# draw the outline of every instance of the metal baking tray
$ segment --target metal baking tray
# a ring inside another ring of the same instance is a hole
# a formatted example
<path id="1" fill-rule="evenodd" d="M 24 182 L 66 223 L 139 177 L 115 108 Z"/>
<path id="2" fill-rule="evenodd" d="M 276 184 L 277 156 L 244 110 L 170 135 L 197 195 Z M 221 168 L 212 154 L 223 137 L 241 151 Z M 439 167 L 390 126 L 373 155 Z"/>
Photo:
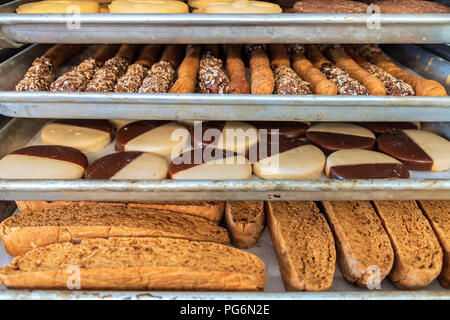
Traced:
<path id="1" fill-rule="evenodd" d="M 347 282 L 341 273 L 337 263 L 333 284 L 327 292 L 285 292 L 269 231 L 266 227 L 261 238 L 256 246 L 245 251 L 251 252 L 263 260 L 266 266 L 266 284 L 264 292 L 253 293 L 213 292 L 159 292 L 149 291 L 133 292 L 87 291 L 53 290 L 48 291 L 38 290 L 8 290 L 0 285 L 0 299 L 118 299 L 181 299 L 208 300 L 217 299 L 221 300 L 244 299 L 260 300 L 285 299 L 362 299 L 401 299 L 405 300 L 420 299 L 450 299 L 450 291 L 442 287 L 436 279 L 428 287 L 422 290 L 410 291 L 404 291 L 397 289 L 387 278 L 382 282 L 379 289 L 370 290 L 366 288 L 360 288 Z M 5 251 L 0 240 L 0 266 L 10 263 L 12 259 Z"/>
<path id="2" fill-rule="evenodd" d="M 20 15 L 14 13 L 17 6 L 30 0 L 18 0 L 0 7 L 0 45 L 5 46 L 16 46 L 23 43 L 193 43 L 315 43 L 449 43 L 450 23 L 450 14 L 427 15 L 423 14 L 400 15 L 386 14 L 80 14 L 76 16 L 69 14 L 28 14 Z"/>
<path id="3" fill-rule="evenodd" d="M 0 200 L 44 200 L 48 201 L 63 200 L 141 201 L 206 200 L 390 200 L 450 199 L 450 170 L 446 172 L 417 172 L 411 171 L 411 179 L 332 180 L 325 177 L 315 180 L 264 180 L 256 178 L 247 180 L 140 180 L 0 180 Z M 14 119 L 0 131 L 0 158 L 12 151 L 27 145 L 40 144 L 39 130 L 47 120 L 43 119 Z M 90 162 L 101 156 L 114 152 L 114 140 L 109 146 L 99 152 L 86 155 Z M 450 126 L 446 123 L 438 123 L 430 129 L 450 137 Z"/>
<path id="4" fill-rule="evenodd" d="M 47 45 L 34 45 L 0 64 L 0 114 L 12 117 L 68 118 L 129 119 L 184 120 L 289 120 L 326 121 L 450 121 L 450 97 L 414 97 L 372 96 L 321 96 L 317 95 L 297 96 L 267 95 L 228 95 L 182 94 L 95 93 L 45 92 L 14 92 L 14 86 L 23 76 L 35 58 L 45 52 Z M 436 59 L 434 63 L 441 72 L 450 74 L 450 62 Z M 72 63 L 79 63 L 76 57 Z M 411 74 L 415 72 L 406 68 Z"/>

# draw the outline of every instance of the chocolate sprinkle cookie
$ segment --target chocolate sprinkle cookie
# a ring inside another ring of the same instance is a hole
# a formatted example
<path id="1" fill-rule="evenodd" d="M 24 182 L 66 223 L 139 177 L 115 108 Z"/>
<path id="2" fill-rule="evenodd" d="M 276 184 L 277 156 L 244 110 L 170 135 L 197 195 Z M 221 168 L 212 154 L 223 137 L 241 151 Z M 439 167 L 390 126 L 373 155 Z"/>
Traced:
<path id="1" fill-rule="evenodd" d="M 52 64 L 50 59 L 46 57 L 39 57 L 34 60 L 31 66 L 26 73 L 21 81 L 15 87 L 16 91 L 48 91 L 53 78 L 53 69 Z"/>
<path id="2" fill-rule="evenodd" d="M 274 92 L 275 94 L 288 95 L 303 95 L 312 94 L 308 86 L 308 83 L 302 80 L 291 68 L 284 66 L 276 66 L 274 70 L 275 89 Z"/>
<path id="3" fill-rule="evenodd" d="M 113 57 L 105 62 L 104 66 L 97 71 L 88 85 L 86 91 L 91 92 L 113 92 L 116 84 L 120 76 L 125 73 L 129 64 L 128 60 L 122 57 Z"/>
<path id="4" fill-rule="evenodd" d="M 161 61 L 153 65 L 147 76 L 143 81 L 142 85 L 139 89 L 139 93 L 167 93 L 172 85 L 175 77 L 175 69 L 171 63 L 166 61 Z"/>

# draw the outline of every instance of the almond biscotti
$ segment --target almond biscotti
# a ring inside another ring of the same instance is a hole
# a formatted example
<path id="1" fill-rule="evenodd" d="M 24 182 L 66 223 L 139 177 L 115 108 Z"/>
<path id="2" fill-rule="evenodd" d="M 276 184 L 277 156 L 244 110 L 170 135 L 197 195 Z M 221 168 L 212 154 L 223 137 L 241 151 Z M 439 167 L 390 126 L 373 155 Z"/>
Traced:
<path id="1" fill-rule="evenodd" d="M 267 221 L 279 266 L 286 290 L 291 291 L 320 291 L 327 290 L 332 284 L 335 270 L 336 256 L 335 245 L 332 233 L 325 218 L 314 203 L 310 201 L 275 201 L 266 203 Z"/>
<path id="2" fill-rule="evenodd" d="M 264 289 L 266 280 L 264 263 L 255 255 L 221 244 L 160 237 L 154 238 L 132 238 L 123 237 L 104 239 L 97 238 L 84 240 L 78 243 L 67 242 L 54 244 L 34 249 L 14 259 L 12 263 L 0 269 L 0 283 L 9 288 L 52 289 L 137 290 L 217 290 L 252 291 Z"/>
<path id="3" fill-rule="evenodd" d="M 394 260 L 394 253 L 388 236 L 383 227 L 380 219 L 371 205 L 369 201 L 322 201 L 324 212 L 335 236 L 338 260 L 341 270 L 346 280 L 359 286 L 374 288 L 379 285 L 389 273 L 392 267 Z"/>
<path id="4" fill-rule="evenodd" d="M 145 208 L 139 208 L 119 206 L 113 207 L 98 207 L 94 206 L 74 207 L 65 206 L 51 208 L 26 214 L 21 214 L 8 218 L 0 224 L 0 236 L 6 250 L 10 255 L 15 256 L 22 254 L 36 247 L 40 247 L 57 242 L 78 241 L 88 238 L 129 237 L 154 237 L 161 236 L 222 243 L 230 243 L 227 230 L 205 219 L 180 213 L 176 215 L 172 212 Z"/>
<path id="5" fill-rule="evenodd" d="M 394 252 L 394 265 L 389 277 L 396 286 L 402 289 L 417 289 L 425 287 L 431 283 L 437 277 L 441 271 L 443 262 L 443 255 L 442 250 L 430 224 L 418 207 L 415 201 L 373 201 L 374 205 L 377 212 L 381 219 L 386 231 L 389 235 Z"/>
<path id="6" fill-rule="evenodd" d="M 226 203 L 225 214 L 225 221 L 230 234 L 233 245 L 239 248 L 251 248 L 257 243 L 261 236 L 265 225 L 264 201 L 229 201 Z"/>
<path id="7" fill-rule="evenodd" d="M 446 288 L 450 289 L 450 201 L 418 201 L 419 206 L 429 221 L 440 243 L 443 250 L 443 265 L 441 273 L 439 276 L 440 283 Z"/>
<path id="8" fill-rule="evenodd" d="M 214 222 L 219 223 L 223 216 L 224 212 L 225 203 L 220 201 L 183 201 L 165 202 L 161 201 L 151 202 L 106 202 L 84 201 L 16 201 L 17 206 L 22 213 L 28 213 L 52 207 L 69 206 L 118 206 L 141 207 L 164 210 L 188 214 L 205 218 Z"/>

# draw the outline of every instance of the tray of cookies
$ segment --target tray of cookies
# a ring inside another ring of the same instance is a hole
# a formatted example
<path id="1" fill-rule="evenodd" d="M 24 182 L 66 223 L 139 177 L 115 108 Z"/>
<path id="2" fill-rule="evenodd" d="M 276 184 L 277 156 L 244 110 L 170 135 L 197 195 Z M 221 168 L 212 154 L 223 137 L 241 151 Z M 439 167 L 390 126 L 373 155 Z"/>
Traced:
<path id="1" fill-rule="evenodd" d="M 0 268 L 0 297 L 4 299 L 99 299 L 304 299 L 448 299 L 449 273 L 445 215 L 449 213 L 450 201 L 422 201 L 285 201 L 177 202 L 171 203 L 133 202 L 127 203 L 18 201 L 19 210 L 1 222 Z M 213 221 L 203 218 L 213 209 L 218 220 Z M 133 251 L 113 250 L 117 245 L 123 249 L 132 245 Z M 145 274 L 137 277 L 135 270 L 145 270 Z M 140 259 L 136 259 L 136 252 L 143 252 Z M 172 263 L 176 263 L 177 271 L 173 272 Z M 77 269 L 83 260 L 83 268 Z M 41 276 L 51 273 L 53 277 Z"/>
<path id="2" fill-rule="evenodd" d="M 188 123 L 158 120 L 141 120 L 126 124 L 102 120 L 58 119 L 49 121 L 45 119 L 17 119 L 9 123 L 1 132 L 0 200 L 95 200 L 112 201 L 205 200 L 323 200 L 436 199 L 447 199 L 450 188 L 450 147 L 448 125 L 442 122 L 424 126 L 414 122 L 365 123 L 323 122 L 315 123 L 293 122 L 267 122 L 211 121 Z"/>
<path id="3" fill-rule="evenodd" d="M 450 26 L 450 17 L 447 5 L 432 3 L 439 8 L 434 8 L 429 1 L 415 0 L 414 5 L 398 4 L 391 0 L 382 1 L 370 6 L 362 2 L 352 1 L 345 1 L 341 8 L 336 2 L 322 1 L 302 1 L 282 13 L 282 8 L 276 4 L 258 1 L 241 0 L 216 3 L 209 1 L 190 1 L 186 4 L 180 1 L 164 1 L 116 0 L 106 7 L 99 6 L 97 1 L 68 1 L 62 2 L 18 0 L 0 7 L 0 40 L 3 46 L 16 46 L 25 43 L 250 43 L 447 43 Z M 397 6 L 406 10 L 392 10 Z"/>
<path id="4" fill-rule="evenodd" d="M 392 60 L 376 45 L 341 46 L 337 45 L 249 45 L 242 47 L 235 45 L 184 46 L 180 45 L 88 45 L 53 45 L 33 45 L 0 65 L 0 114 L 12 117 L 124 119 L 141 119 L 164 120 L 266 120 L 347 121 L 445 121 L 450 119 L 450 99 L 447 95 L 448 84 L 418 76 L 425 70 L 441 70 L 435 78 L 443 80 L 450 71 L 449 62 L 429 53 L 431 57 L 413 70 L 402 66 L 402 61 Z"/>

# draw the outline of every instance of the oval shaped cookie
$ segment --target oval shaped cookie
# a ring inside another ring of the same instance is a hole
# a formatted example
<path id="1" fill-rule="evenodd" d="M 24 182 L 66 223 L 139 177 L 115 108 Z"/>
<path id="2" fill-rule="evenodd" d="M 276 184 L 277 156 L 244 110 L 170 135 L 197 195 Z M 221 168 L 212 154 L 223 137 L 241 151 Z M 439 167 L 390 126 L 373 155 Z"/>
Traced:
<path id="1" fill-rule="evenodd" d="M 197 149 L 193 149 L 184 153 L 178 157 L 172 160 L 169 166 L 169 177 L 173 179 L 196 180 L 202 180 L 206 179 L 211 180 L 249 179 L 252 174 L 252 167 L 249 160 L 244 156 L 218 149 L 211 148 Z"/>
<path id="2" fill-rule="evenodd" d="M 378 149 L 383 152 L 390 155 L 404 163 L 410 170 L 427 171 L 447 171 L 450 167 L 450 142 L 444 138 L 433 133 L 421 130 L 395 130 L 383 134 L 378 137 L 377 142 Z"/>
<path id="3" fill-rule="evenodd" d="M 0 160 L 0 179 L 78 179 L 82 177 L 88 164 L 87 157 L 80 151 L 74 148 L 62 146 L 41 146 L 32 146 L 17 150 L 9 154 Z"/>
<path id="4" fill-rule="evenodd" d="M 370 150 L 374 147 L 376 139 L 374 134 L 369 130 L 360 126 L 348 123 L 320 123 L 309 128 L 306 133 L 306 138 L 321 149 L 327 155 L 335 151 L 347 149 L 365 149 Z"/>
<path id="5" fill-rule="evenodd" d="M 86 168 L 85 177 L 87 179 L 111 179 L 115 180 L 122 179 L 146 179 L 150 180 L 163 179 L 167 178 L 168 165 L 165 159 L 153 153 L 137 152 L 131 151 L 129 152 L 120 152 L 107 155 L 96 160 Z"/>
<path id="6" fill-rule="evenodd" d="M 332 153 L 327 159 L 325 170 L 328 177 L 335 179 L 373 179 L 396 178 L 409 178 L 409 172 L 406 166 L 399 161 L 389 156 L 379 152 L 359 149 L 352 149 L 348 150 L 343 150 Z"/>
<path id="7" fill-rule="evenodd" d="M 48 145 L 61 145 L 75 148 L 83 152 L 94 152 L 103 149 L 111 142 L 113 129 L 109 122 L 105 120 L 73 119 L 59 119 L 46 124 L 41 131 L 41 139 L 43 144 Z"/>
<path id="8" fill-rule="evenodd" d="M 124 126 L 116 133 L 116 145 L 115 147 L 117 151 L 137 151 L 154 153 L 167 158 L 172 158 L 181 154 L 189 145 L 189 131 L 183 126 L 178 123 L 169 121 L 142 120 L 131 123 Z"/>
<path id="9" fill-rule="evenodd" d="M 245 154 L 249 148 L 258 142 L 258 130 L 253 126 L 245 122 L 231 121 L 206 121 L 199 124 L 195 125 L 191 133 L 192 144 L 194 148 L 200 148 L 211 147 L 238 153 L 239 154 Z"/>
<path id="10" fill-rule="evenodd" d="M 259 147 L 258 161 L 253 164 L 253 170 L 254 174 L 263 179 L 315 179 L 321 177 L 323 173 L 326 158 L 322 151 L 314 145 L 308 144 L 305 140 L 296 138 L 292 139 L 280 137 L 278 150 L 273 149 L 275 143 L 270 143 L 266 158 L 261 152 L 264 148 Z"/>

